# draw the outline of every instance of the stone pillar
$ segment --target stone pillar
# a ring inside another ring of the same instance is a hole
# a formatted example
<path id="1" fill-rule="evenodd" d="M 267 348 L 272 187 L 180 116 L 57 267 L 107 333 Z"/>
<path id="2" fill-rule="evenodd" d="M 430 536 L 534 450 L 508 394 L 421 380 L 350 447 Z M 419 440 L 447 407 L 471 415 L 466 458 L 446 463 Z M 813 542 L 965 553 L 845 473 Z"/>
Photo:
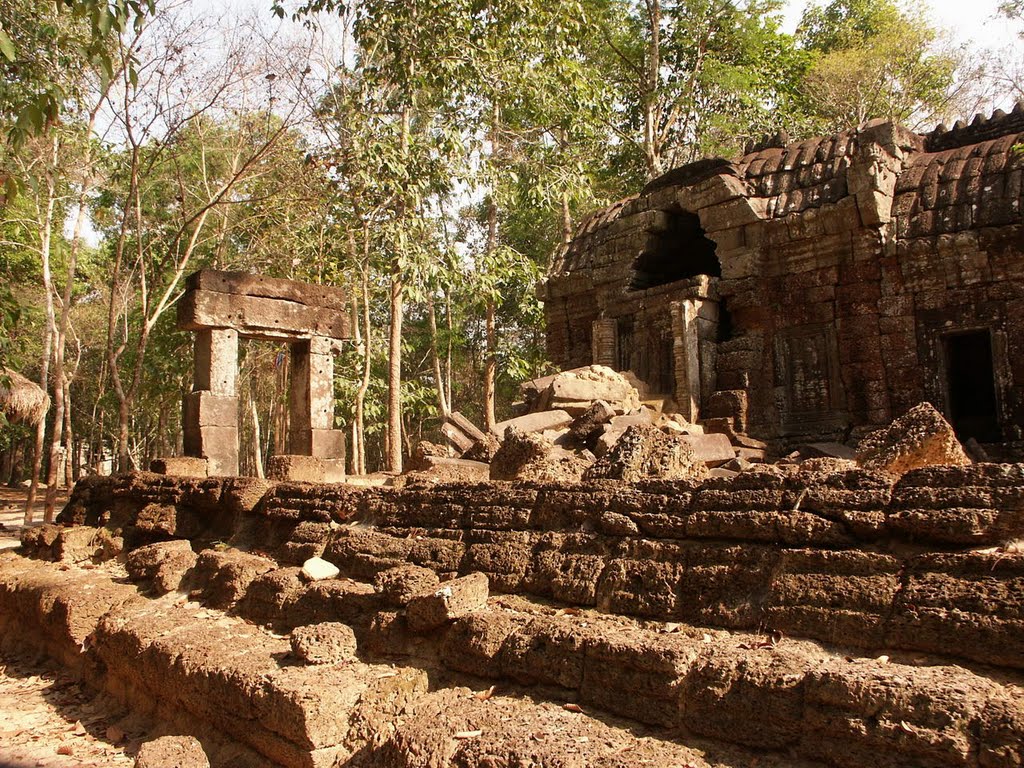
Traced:
<path id="1" fill-rule="evenodd" d="M 345 431 L 334 429 L 334 367 L 330 339 L 325 337 L 314 337 L 310 340 L 297 342 L 291 345 L 291 391 L 289 400 L 291 453 L 325 459 L 345 459 Z"/>
<path id="2" fill-rule="evenodd" d="M 671 303 L 671 308 L 676 387 L 675 398 L 681 415 L 691 423 L 698 421 L 701 393 L 701 389 L 698 318 L 701 301 L 697 299 L 688 299 Z"/>
<path id="3" fill-rule="evenodd" d="M 207 458 L 209 476 L 232 476 L 238 474 L 238 413 L 237 381 L 238 333 L 230 329 L 210 329 L 196 332 L 194 351 L 194 391 L 185 397 L 183 403 L 183 444 L 185 455 Z"/>
<path id="4" fill-rule="evenodd" d="M 617 342 L 618 324 L 615 318 L 602 318 L 592 322 L 592 358 L 593 364 L 603 365 L 613 368 L 617 367 Z"/>

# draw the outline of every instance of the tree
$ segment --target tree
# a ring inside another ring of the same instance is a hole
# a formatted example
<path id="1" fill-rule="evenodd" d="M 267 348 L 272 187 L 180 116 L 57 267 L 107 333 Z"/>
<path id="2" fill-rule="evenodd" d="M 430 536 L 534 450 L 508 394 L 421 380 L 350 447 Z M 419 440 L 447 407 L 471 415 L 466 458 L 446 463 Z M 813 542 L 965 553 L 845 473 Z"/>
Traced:
<path id="1" fill-rule="evenodd" d="M 833 0 L 826 6 L 812 6 L 805 11 L 797 35 L 803 47 L 811 56 L 797 100 L 818 132 L 830 132 L 852 127 L 874 118 L 884 118 L 914 127 L 931 122 L 948 111 L 964 79 L 956 80 L 957 69 L 961 62 L 955 50 L 939 46 L 941 36 L 921 16 L 902 9 L 891 0 Z"/>
<path id="2" fill-rule="evenodd" d="M 643 179 L 652 179 L 674 166 L 711 154 L 730 154 L 748 139 L 762 133 L 779 118 L 772 113 L 792 78 L 795 54 L 791 38 L 778 31 L 780 2 L 769 0 L 726 2 L 719 0 L 614 0 L 594 5 L 601 42 L 591 54 L 618 89 L 619 119 L 613 126 L 627 155 L 620 161 L 635 168 L 631 186 Z"/>

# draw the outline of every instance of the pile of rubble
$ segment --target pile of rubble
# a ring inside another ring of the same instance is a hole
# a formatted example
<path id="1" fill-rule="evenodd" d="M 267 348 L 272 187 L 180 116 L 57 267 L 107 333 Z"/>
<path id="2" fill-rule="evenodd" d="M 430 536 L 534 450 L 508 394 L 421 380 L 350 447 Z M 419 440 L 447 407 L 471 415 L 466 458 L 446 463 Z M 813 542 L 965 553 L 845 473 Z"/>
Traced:
<path id="1" fill-rule="evenodd" d="M 461 452 L 460 458 L 450 458 L 445 447 L 421 443 L 413 468 L 437 480 L 500 480 L 571 481 L 607 479 L 634 481 L 646 478 L 699 480 L 707 476 L 730 477 L 766 462 L 768 445 L 743 433 L 733 418 L 711 418 L 692 424 L 677 412 L 673 400 L 649 396 L 642 382 L 629 372 L 620 372 L 595 364 L 528 381 L 521 385 L 522 402 L 517 405 L 522 414 L 497 424 L 488 434 L 479 430 L 459 414 L 454 414 L 445 425 L 444 433 Z M 947 422 L 935 408 L 924 402 L 884 429 L 867 436 L 856 451 L 843 443 L 808 443 L 774 463 L 783 466 L 798 466 L 809 460 L 834 468 L 861 466 L 900 474 L 919 465 L 971 463 Z"/>
<path id="2" fill-rule="evenodd" d="M 521 384 L 522 401 L 517 407 L 523 414 L 496 424 L 489 433 L 482 433 L 456 413 L 445 426 L 444 434 L 461 452 L 460 459 L 447 458 L 436 446 L 421 444 L 413 467 L 447 479 L 524 480 L 638 479 L 645 476 L 672 479 L 699 479 L 707 475 L 731 475 L 765 459 L 766 445 L 760 441 L 733 432 L 731 422 L 712 429 L 688 421 L 675 411 L 672 400 L 649 397 L 644 385 L 629 372 L 619 373 L 607 367 L 596 365 L 561 372 Z"/>

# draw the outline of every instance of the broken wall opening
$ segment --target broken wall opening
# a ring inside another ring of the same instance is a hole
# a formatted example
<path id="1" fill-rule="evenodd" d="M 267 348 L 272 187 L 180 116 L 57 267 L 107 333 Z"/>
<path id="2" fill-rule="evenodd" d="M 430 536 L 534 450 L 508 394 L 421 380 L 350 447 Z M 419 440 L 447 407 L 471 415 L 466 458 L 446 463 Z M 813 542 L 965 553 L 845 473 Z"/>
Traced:
<path id="1" fill-rule="evenodd" d="M 716 254 L 716 243 L 707 237 L 698 217 L 695 213 L 676 209 L 667 211 L 667 225 L 659 231 L 651 232 L 648 246 L 636 259 L 633 264 L 629 291 L 639 291 L 702 275 L 721 277 L 721 265 Z"/>
<path id="2" fill-rule="evenodd" d="M 943 336 L 947 398 L 951 423 L 960 441 L 973 438 L 982 443 L 999 442 L 1002 438 L 999 420 L 991 333 L 989 329 L 977 329 Z"/>

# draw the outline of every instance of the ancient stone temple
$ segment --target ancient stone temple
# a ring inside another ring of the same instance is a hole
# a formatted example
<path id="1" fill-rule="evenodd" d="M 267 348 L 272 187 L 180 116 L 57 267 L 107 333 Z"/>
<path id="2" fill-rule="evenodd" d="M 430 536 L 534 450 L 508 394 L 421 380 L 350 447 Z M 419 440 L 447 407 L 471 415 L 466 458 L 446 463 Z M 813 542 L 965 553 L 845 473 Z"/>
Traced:
<path id="1" fill-rule="evenodd" d="M 202 270 L 189 277 L 186 292 L 178 306 L 178 327 L 195 332 L 195 363 L 193 392 L 185 397 L 183 405 L 184 448 L 186 455 L 206 459 L 210 476 L 238 475 L 238 338 L 288 343 L 290 351 L 291 391 L 289 397 L 289 450 L 292 455 L 316 459 L 316 477 L 302 479 L 329 480 L 344 471 L 344 431 L 334 429 L 333 351 L 338 343 L 349 336 L 345 293 L 341 289 L 243 273 Z"/>
<path id="2" fill-rule="evenodd" d="M 1021 440 L 1024 415 L 1024 232 L 1021 215 L 1024 103 L 1008 114 L 1001 112 L 922 135 L 880 120 L 837 135 L 791 143 L 776 139 L 733 161 L 710 159 L 683 166 L 651 182 L 640 193 L 589 216 L 554 263 L 540 293 L 546 308 L 548 358 L 565 368 L 597 363 L 635 372 L 653 391 L 673 396 L 687 418 L 732 416 L 737 428 L 764 439 L 844 438 L 888 422 L 922 400 L 932 401 L 954 425 L 960 438 L 995 444 Z"/>

